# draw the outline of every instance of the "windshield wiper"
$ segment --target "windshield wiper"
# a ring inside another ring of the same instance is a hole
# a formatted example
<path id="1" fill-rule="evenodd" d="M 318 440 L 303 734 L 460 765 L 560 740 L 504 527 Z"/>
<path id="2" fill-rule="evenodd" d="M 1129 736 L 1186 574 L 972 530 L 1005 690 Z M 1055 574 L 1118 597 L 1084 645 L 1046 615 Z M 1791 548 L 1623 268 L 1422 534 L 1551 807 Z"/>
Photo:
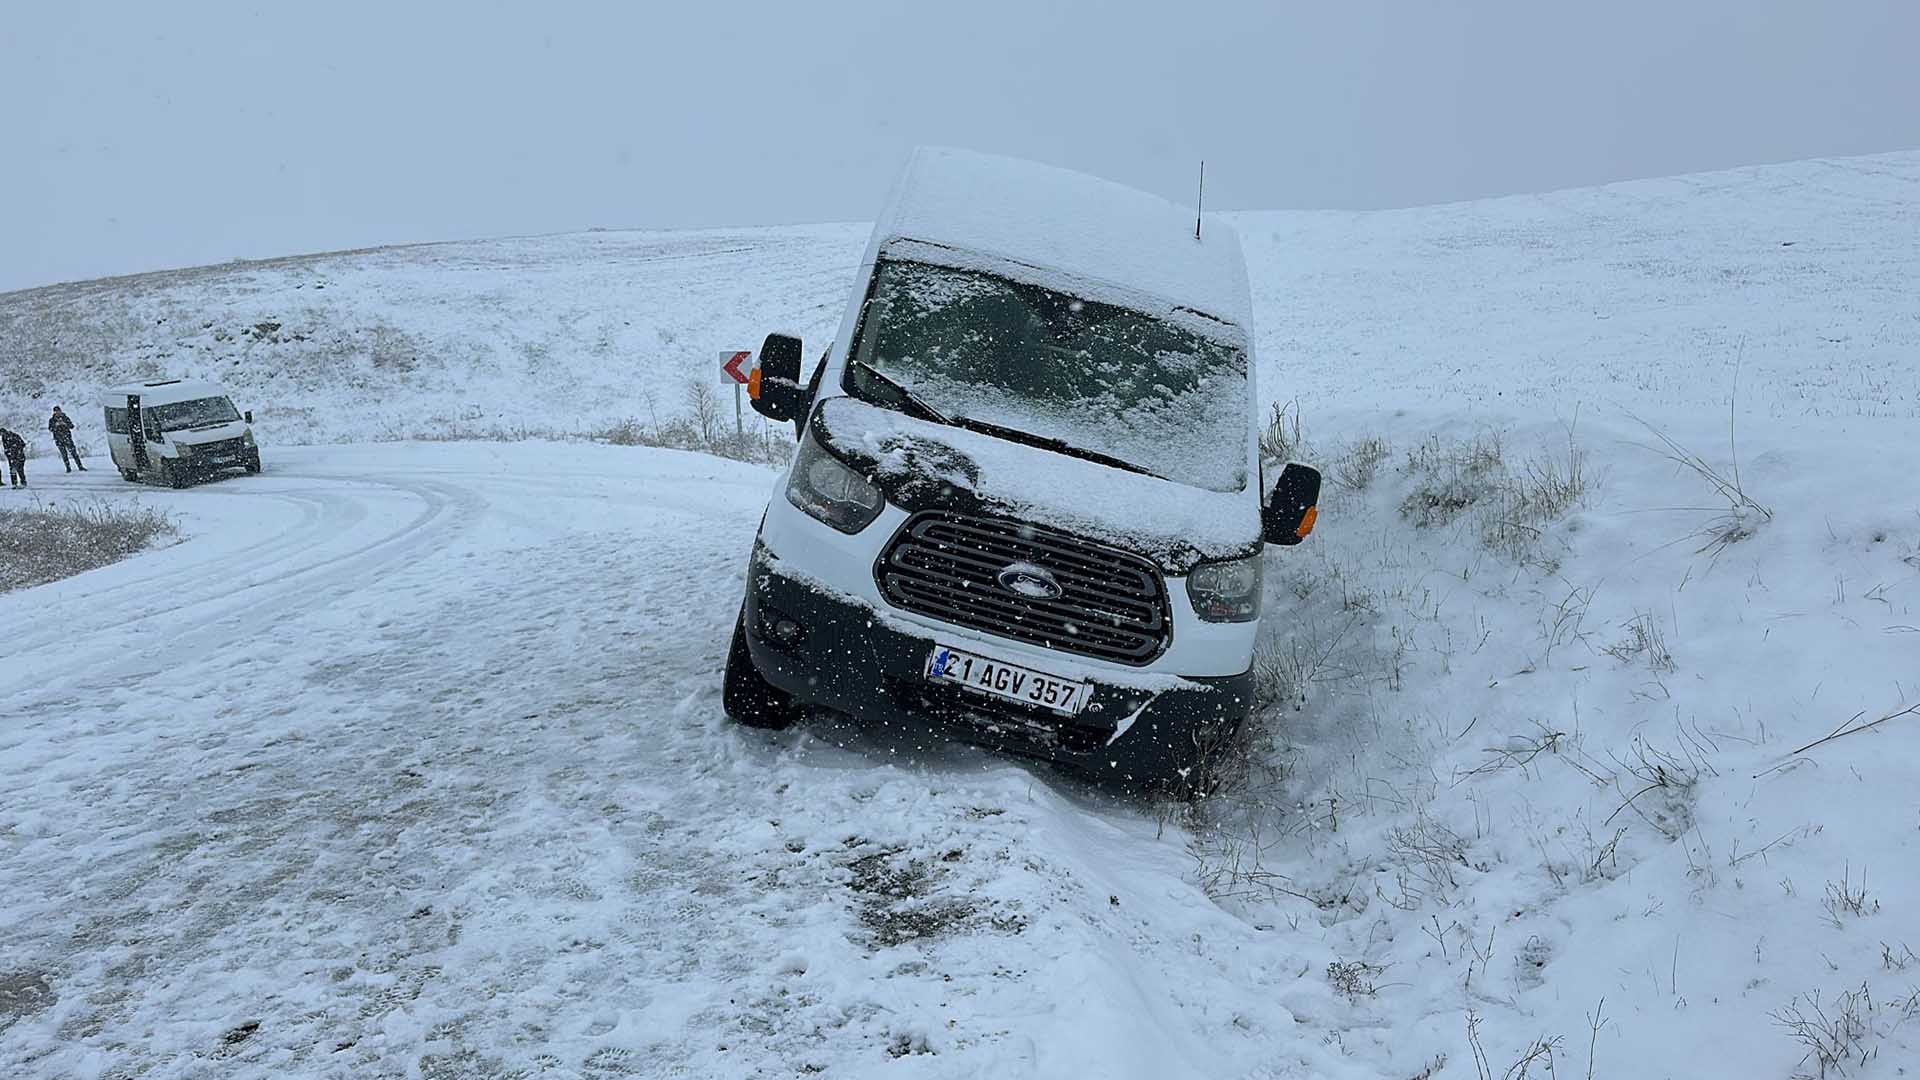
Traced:
<path id="1" fill-rule="evenodd" d="M 897 401 L 927 419 L 943 424 L 952 425 L 954 421 L 916 395 L 904 385 L 883 373 L 869 363 L 854 359 L 851 364 L 869 378 L 888 388 L 894 394 Z"/>
<path id="2" fill-rule="evenodd" d="M 892 392 L 898 402 L 925 419 L 1040 448 L 1130 472 L 1160 479 L 1166 478 L 1148 469 L 1123 459 L 1074 445 L 1063 440 L 964 416 L 949 417 L 920 398 L 905 386 L 863 361 L 853 360 L 851 365 Z"/>
<path id="3" fill-rule="evenodd" d="M 949 422 L 955 426 L 1041 448 L 1126 471 L 1161 479 L 1166 478 L 1148 469 L 1120 458 L 1078 446 L 1057 438 L 1039 435 L 1019 429 L 963 416 L 956 416 Z"/>

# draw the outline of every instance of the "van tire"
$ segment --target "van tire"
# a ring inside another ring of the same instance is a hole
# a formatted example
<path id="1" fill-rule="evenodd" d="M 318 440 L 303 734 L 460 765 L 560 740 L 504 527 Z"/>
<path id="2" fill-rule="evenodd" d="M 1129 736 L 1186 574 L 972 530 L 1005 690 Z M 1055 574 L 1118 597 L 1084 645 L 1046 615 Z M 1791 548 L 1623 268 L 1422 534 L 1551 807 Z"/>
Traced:
<path id="1" fill-rule="evenodd" d="M 786 729 L 800 718 L 802 710 L 789 695 L 767 682 L 754 665 L 746 639 L 744 603 L 733 631 L 723 679 L 722 705 L 725 713 L 736 722 L 749 727 L 774 730 Z"/>
<path id="2" fill-rule="evenodd" d="M 159 474 L 161 482 L 168 487 L 175 489 L 181 489 L 187 486 L 187 478 L 171 461 L 163 459 L 159 465 Z"/>

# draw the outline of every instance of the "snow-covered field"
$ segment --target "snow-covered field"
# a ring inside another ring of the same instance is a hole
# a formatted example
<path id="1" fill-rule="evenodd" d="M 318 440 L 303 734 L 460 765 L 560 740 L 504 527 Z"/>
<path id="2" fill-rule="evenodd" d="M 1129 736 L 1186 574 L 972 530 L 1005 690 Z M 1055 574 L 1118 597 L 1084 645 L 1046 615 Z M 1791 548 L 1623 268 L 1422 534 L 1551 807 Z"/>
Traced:
<path id="1" fill-rule="evenodd" d="M 1399 212 L 1235 214 L 1249 258 L 1265 389 L 1310 405 L 1566 411 L 1576 402 L 1632 407 L 1720 407 L 1736 355 L 1742 355 L 1742 408 L 1758 417 L 1920 417 L 1911 361 L 1919 349 L 1920 152 L 1793 164 Z M 395 248 L 234 264 L 0 294 L 0 423 L 44 439 L 44 414 L 56 400 L 79 415 L 100 387 L 138 375 L 205 377 L 228 383 L 280 442 L 363 441 L 491 430 L 593 431 L 621 419 L 664 420 L 679 412 L 686 380 L 715 381 L 716 353 L 782 329 L 823 345 L 835 330 L 868 229 L 862 224 L 748 230 L 612 232 Z"/>
<path id="2" fill-rule="evenodd" d="M 384 249 L 236 264 L 0 294 L 0 423 L 45 437 L 43 415 L 55 401 L 90 415 L 96 390 L 126 376 L 190 376 L 220 380 L 259 418 L 261 432 L 285 442 L 340 442 L 528 429 L 561 434 L 591 431 L 628 418 L 664 421 L 678 413 L 687 380 L 715 383 L 720 349 L 756 346 L 771 328 L 822 341 L 836 326 L 865 237 L 865 226 L 827 225 L 738 231 L 614 232 Z"/>
<path id="3" fill-rule="evenodd" d="M 140 366 L 225 378 L 263 419 L 268 474 L 172 492 L 35 468 L 42 501 L 143 500 L 177 516 L 184 543 L 0 602 L 0 1076 L 391 1076 L 1464 1077 L 1547 1074 L 1606 1077 L 1779 1077 L 1827 1074 L 1886 1078 L 1920 1071 L 1920 712 L 1920 618 L 1920 155 L 1903 153 L 1383 214 L 1245 214 L 1266 392 L 1299 405 L 1308 452 L 1333 477 L 1313 539 L 1268 561 L 1271 708 L 1247 778 L 1193 814 L 1132 803 L 985 753 L 824 724 L 778 737 L 733 728 L 718 710 L 718 670 L 770 471 L 689 454 L 568 442 L 374 442 L 471 426 L 577 431 L 675 400 L 718 350 L 777 327 L 826 336 L 862 241 L 859 227 L 555 237 L 288 260 L 0 295 L 8 426 Z M 1520 524 L 1512 494 L 1566 481 L 1572 440 L 1586 492 L 1567 512 Z M 1743 512 L 1671 459 L 1645 419 L 1748 494 Z"/>

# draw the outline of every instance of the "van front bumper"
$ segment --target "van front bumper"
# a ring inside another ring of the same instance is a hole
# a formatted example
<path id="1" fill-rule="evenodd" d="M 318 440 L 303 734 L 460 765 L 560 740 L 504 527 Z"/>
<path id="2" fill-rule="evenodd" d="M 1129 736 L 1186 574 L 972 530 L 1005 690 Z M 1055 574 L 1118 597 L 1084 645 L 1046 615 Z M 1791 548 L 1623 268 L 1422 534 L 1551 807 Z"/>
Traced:
<path id="1" fill-rule="evenodd" d="M 926 664 L 936 644 L 933 632 L 920 632 L 854 598 L 836 594 L 783 572 L 778 560 L 757 543 L 747 590 L 745 626 L 749 653 L 762 677 L 800 702 L 839 711 L 861 722 L 918 731 L 1049 761 L 1086 773 L 1144 783 L 1162 783 L 1176 780 L 1195 760 L 1198 747 L 1231 733 L 1252 712 L 1253 672 L 1223 677 L 1183 677 L 1170 689 L 1146 689 L 1102 682 L 1094 675 L 1092 697 L 1076 717 L 986 696 L 925 679 Z M 939 644 L 978 650 L 976 632 L 958 630 Z"/>
<path id="2" fill-rule="evenodd" d="M 212 444 L 210 448 L 195 447 L 193 452 L 169 459 L 174 467 L 192 475 L 209 475 L 231 469 L 248 469 L 257 470 L 259 466 L 259 452 L 256 446 L 241 444 L 238 439 L 229 441 L 232 445 Z"/>

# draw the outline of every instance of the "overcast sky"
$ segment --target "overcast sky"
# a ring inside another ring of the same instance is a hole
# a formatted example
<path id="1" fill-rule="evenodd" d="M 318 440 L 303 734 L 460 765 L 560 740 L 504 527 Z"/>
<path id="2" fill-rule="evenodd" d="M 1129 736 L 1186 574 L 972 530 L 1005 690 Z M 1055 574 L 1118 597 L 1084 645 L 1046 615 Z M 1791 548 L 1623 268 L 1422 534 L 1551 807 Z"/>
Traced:
<path id="1" fill-rule="evenodd" d="M 1808 157 L 1920 148 L 1920 2 L 1703 0 L 1150 3 L 771 3 L 538 3 L 499 15 L 467 3 L 10 3 L 0 25 L 0 290 L 116 273 L 363 245 L 623 226 L 683 226 L 869 219 L 910 145 L 951 144 L 1051 161 L 1190 201 L 1197 160 L 1208 159 L 1208 205 L 1218 208 L 1365 208 L 1412 205 Z"/>

